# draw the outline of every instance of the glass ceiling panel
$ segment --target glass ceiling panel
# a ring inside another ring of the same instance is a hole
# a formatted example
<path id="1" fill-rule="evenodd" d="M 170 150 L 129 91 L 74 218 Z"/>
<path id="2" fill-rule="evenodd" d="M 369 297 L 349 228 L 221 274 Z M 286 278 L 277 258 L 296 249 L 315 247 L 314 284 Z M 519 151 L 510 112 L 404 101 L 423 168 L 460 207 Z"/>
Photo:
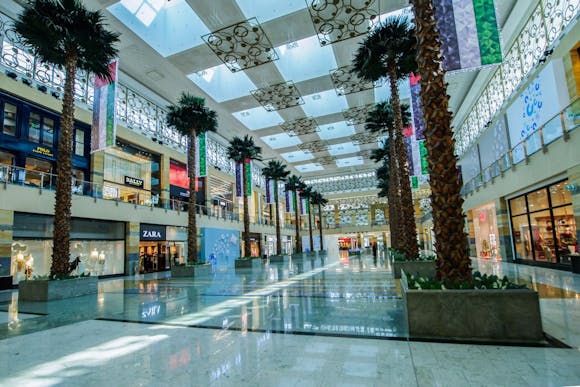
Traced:
<path id="1" fill-rule="evenodd" d="M 329 75 L 329 71 L 337 67 L 333 50 L 330 45 L 321 47 L 316 35 L 308 38 L 280 46 L 276 48 L 279 55 L 280 59 L 274 62 L 277 67 L 286 80 L 291 80 L 296 83 L 325 75 Z M 334 94 L 337 93 L 333 90 Z"/>
<path id="2" fill-rule="evenodd" d="M 258 107 L 233 113 L 234 117 L 242 123 L 250 130 L 256 130 L 273 126 L 277 125 L 284 121 L 280 115 L 276 112 L 268 112 L 261 106 Z"/>
<path id="3" fill-rule="evenodd" d="M 323 140 L 327 140 L 345 137 L 353 135 L 356 133 L 354 126 L 347 125 L 345 121 L 337 122 L 325 125 L 320 125 L 319 127 L 318 136 Z"/>
<path id="4" fill-rule="evenodd" d="M 237 0 L 238 5 L 246 17 L 248 18 L 256 17 L 260 23 L 264 23 L 268 21 L 294 12 L 306 8 L 306 3 L 302 0 Z"/>
<path id="5" fill-rule="evenodd" d="M 205 43 L 200 37 L 210 32 L 209 30 L 190 7 L 185 0 L 174 0 L 170 1 L 158 0 L 123 0 L 108 7 L 108 11 L 161 55 L 165 57 Z"/>
<path id="6" fill-rule="evenodd" d="M 391 87 L 387 79 L 382 86 L 374 89 L 375 97 L 375 103 L 377 103 L 387 100 L 385 99 L 390 99 L 391 95 Z M 410 99 L 410 86 L 408 77 L 403 79 L 401 79 L 397 82 L 399 91 L 399 97 L 401 100 L 406 99 Z"/>
<path id="7" fill-rule="evenodd" d="M 330 90 L 308 95 L 303 97 L 305 104 L 300 106 L 308 116 L 318 117 L 339 112 L 348 108 L 348 103 L 345 97 L 337 95 L 335 89 L 330 89 Z"/>
<path id="8" fill-rule="evenodd" d="M 288 162 L 297 162 L 309 160 L 313 159 L 314 157 L 310 151 L 304 151 L 300 150 L 300 151 L 289 152 L 281 154 L 282 157 Z"/>
<path id="9" fill-rule="evenodd" d="M 297 145 L 302 143 L 298 136 L 290 136 L 286 133 L 279 133 L 281 134 L 272 135 L 268 136 L 260 137 L 261 140 L 268 145 L 273 149 L 277 149 L 284 148 Z"/>
<path id="10" fill-rule="evenodd" d="M 211 96 L 216 102 L 221 102 L 249 95 L 251 90 L 256 89 L 256 87 L 243 71 L 232 73 L 225 64 L 224 64 L 187 75 L 191 80 L 205 92 Z"/>
<path id="11" fill-rule="evenodd" d="M 311 172 L 323 170 L 325 169 L 318 163 L 308 163 L 310 164 L 297 165 L 296 168 L 298 171 L 303 173 L 307 172 Z"/>
<path id="12" fill-rule="evenodd" d="M 363 157 L 359 156 L 354 157 L 344 158 L 336 160 L 336 163 L 337 167 L 348 167 L 365 164 L 364 163 Z"/>
<path id="13" fill-rule="evenodd" d="M 328 146 L 328 150 L 329 154 L 334 156 L 339 155 L 353 153 L 360 151 L 360 147 L 352 142 L 348 142 L 346 143 L 336 144 Z"/>

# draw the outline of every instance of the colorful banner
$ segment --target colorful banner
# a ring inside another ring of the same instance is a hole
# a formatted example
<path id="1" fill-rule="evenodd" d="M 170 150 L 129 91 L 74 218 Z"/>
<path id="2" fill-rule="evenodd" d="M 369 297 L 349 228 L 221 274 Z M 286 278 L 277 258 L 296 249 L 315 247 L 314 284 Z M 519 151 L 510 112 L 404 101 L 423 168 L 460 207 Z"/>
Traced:
<path id="1" fill-rule="evenodd" d="M 426 175 L 429 173 L 428 168 L 427 153 L 427 149 L 426 149 L 424 140 L 420 141 L 419 142 L 419 151 L 421 163 L 421 174 Z"/>
<path id="2" fill-rule="evenodd" d="M 207 164 L 206 160 L 207 156 L 206 143 L 206 133 L 204 132 L 195 138 L 196 144 L 195 158 L 196 160 L 196 177 L 202 177 L 207 176 Z"/>
<path id="3" fill-rule="evenodd" d="M 423 140 L 425 137 L 425 125 L 423 111 L 423 107 L 421 98 L 420 93 L 421 88 L 420 85 L 420 75 L 411 74 L 409 78 L 410 79 L 411 103 L 411 110 L 415 135 L 417 140 Z"/>
<path id="4" fill-rule="evenodd" d="M 411 188 L 414 189 L 418 189 L 419 187 L 418 177 L 416 176 L 412 176 L 411 179 Z"/>
<path id="5" fill-rule="evenodd" d="M 112 80 L 111 81 L 95 76 L 94 85 L 94 91 L 93 114 L 91 134 L 91 153 L 99 151 L 115 145 L 116 131 L 116 124 L 115 103 L 116 97 L 118 69 L 118 60 L 116 60 L 108 65 Z"/>
<path id="6" fill-rule="evenodd" d="M 293 213 L 294 211 L 294 191 L 287 190 L 285 191 L 286 211 L 288 213 Z"/>
<path id="7" fill-rule="evenodd" d="M 497 19 L 495 11 L 494 0 L 432 0 L 437 20 L 437 27 L 440 33 L 441 49 L 443 57 L 443 67 L 449 72 L 465 69 L 472 69 L 502 63 L 502 56 Z"/>
<path id="8" fill-rule="evenodd" d="M 301 197 L 299 202 L 300 212 L 301 215 L 306 215 L 307 213 L 307 199 L 302 197 Z"/>
<path id="9" fill-rule="evenodd" d="M 266 193 L 265 191 L 266 197 L 266 204 L 274 204 L 275 202 L 275 187 L 277 182 L 274 180 L 267 178 L 266 179 Z"/>
<path id="10" fill-rule="evenodd" d="M 413 136 L 409 136 L 411 137 L 405 137 L 404 139 L 406 150 L 407 155 L 408 171 L 409 176 L 411 176 L 414 174 L 413 155 L 413 145 L 415 141 L 414 140 Z"/>
<path id="11" fill-rule="evenodd" d="M 243 188 L 242 173 L 242 164 L 240 163 L 236 163 L 235 165 L 236 193 L 236 197 L 242 197 Z"/>
<path id="12" fill-rule="evenodd" d="M 244 165 L 245 181 L 247 182 L 246 186 L 247 190 L 246 194 L 247 196 L 251 196 L 252 192 L 252 178 L 251 165 L 251 161 L 250 159 L 246 159 Z"/>

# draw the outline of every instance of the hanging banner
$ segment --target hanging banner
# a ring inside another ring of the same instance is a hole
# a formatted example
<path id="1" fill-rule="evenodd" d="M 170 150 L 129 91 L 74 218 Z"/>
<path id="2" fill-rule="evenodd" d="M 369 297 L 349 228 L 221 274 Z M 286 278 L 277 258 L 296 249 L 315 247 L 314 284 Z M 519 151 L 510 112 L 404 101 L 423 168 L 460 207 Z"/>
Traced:
<path id="1" fill-rule="evenodd" d="M 117 85 L 118 67 L 118 59 L 109 64 L 109 71 L 111 75 L 111 81 L 95 76 L 94 87 L 93 115 L 91 133 L 91 153 L 99 151 L 115 145 L 116 131 L 116 122 L 115 105 Z"/>
<path id="2" fill-rule="evenodd" d="M 195 139 L 196 145 L 195 153 L 196 167 L 196 177 L 202 177 L 207 176 L 207 166 L 206 159 L 207 155 L 206 146 L 206 133 L 204 132 L 198 136 L 197 135 Z"/>
<path id="3" fill-rule="evenodd" d="M 474 69 L 501 63 L 502 59 L 501 45 L 495 9 L 494 0 L 433 0 L 433 6 L 437 20 L 437 27 L 440 33 L 441 49 L 443 57 L 443 68 L 448 72 L 469 69 Z"/>
<path id="4" fill-rule="evenodd" d="M 287 190 L 285 191 L 286 201 L 286 212 L 289 213 L 294 213 L 294 195 L 295 195 L 294 191 Z"/>
<path id="5" fill-rule="evenodd" d="M 423 175 L 427 175 L 428 173 L 427 149 L 426 149 L 424 140 L 420 141 L 419 142 L 419 148 L 421 167 L 421 172 Z"/>
<path id="6" fill-rule="evenodd" d="M 236 193 L 236 197 L 243 197 L 242 193 L 243 189 L 242 187 L 243 183 L 242 178 L 242 164 L 240 163 L 236 163 L 235 165 Z"/>
<path id="7" fill-rule="evenodd" d="M 266 197 L 266 204 L 274 204 L 275 202 L 275 187 L 277 182 L 274 180 L 267 178 L 266 179 L 266 193 L 265 191 Z"/>
<path id="8" fill-rule="evenodd" d="M 246 159 L 244 165 L 244 169 L 247 192 L 246 193 L 247 196 L 251 196 L 252 192 L 252 180 L 251 165 L 251 161 L 250 159 Z"/>
<path id="9" fill-rule="evenodd" d="M 405 143 L 407 157 L 408 169 L 408 173 L 410 177 L 414 174 L 413 155 L 413 150 L 414 136 L 411 136 L 404 139 Z"/>
<path id="10" fill-rule="evenodd" d="M 411 188 L 414 189 L 418 189 L 419 187 L 418 177 L 416 176 L 412 176 L 411 179 Z"/>
<path id="11" fill-rule="evenodd" d="M 306 202 L 306 198 L 301 197 L 299 201 L 300 213 L 302 215 L 306 215 L 306 206 L 307 206 Z"/>
<path id="12" fill-rule="evenodd" d="M 420 86 L 420 75 L 411 74 L 409 78 L 410 79 L 411 103 L 411 110 L 415 136 L 417 140 L 423 140 L 425 137 L 425 125 L 423 113 L 423 109 L 422 102 L 420 94 L 421 87 Z"/>

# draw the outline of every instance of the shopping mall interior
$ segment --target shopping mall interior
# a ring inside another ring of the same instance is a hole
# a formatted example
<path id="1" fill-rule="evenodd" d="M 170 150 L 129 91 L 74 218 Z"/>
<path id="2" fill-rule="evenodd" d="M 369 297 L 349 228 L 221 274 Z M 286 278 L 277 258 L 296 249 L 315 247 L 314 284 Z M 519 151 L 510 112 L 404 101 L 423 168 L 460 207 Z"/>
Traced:
<path id="1" fill-rule="evenodd" d="M 65 79 L 64 68 L 39 60 L 13 26 L 23 9 L 24 0 L 0 1 L 0 336 L 0 386 L 86 385 L 169 386 L 580 386 L 580 130 L 580 2 L 576 0 L 433 0 L 445 8 L 461 7 L 444 23 L 455 23 L 460 54 L 469 49 L 474 32 L 482 48 L 493 38 L 476 30 L 483 7 L 491 11 L 501 58 L 445 73 L 463 207 L 466 245 L 473 270 L 502 277 L 533 290 L 539 300 L 541 339 L 533 340 L 442 337 L 414 333 L 406 282 L 396 276 L 389 204 L 379 188 L 373 152 L 385 143 L 386 133 L 366 130 L 367 117 L 377 104 L 392 97 L 391 83 L 384 77 L 376 81 L 360 80 L 353 71 L 353 57 L 363 41 L 389 17 L 415 17 L 408 0 L 213 0 L 84 0 L 83 6 L 102 13 L 106 28 L 119 34 L 114 101 L 115 135 L 110 146 L 95 150 L 96 85 L 94 75 L 79 69 L 74 88 L 70 241 L 71 273 L 92 278 L 95 293 L 66 299 L 31 301 L 20 295 L 24 285 L 51 273 L 59 147 Z M 395 81 L 401 102 L 413 113 L 404 132 L 418 246 L 423 257 L 437 254 L 437 223 L 434 219 L 425 132 L 420 131 L 417 84 L 412 76 Z M 206 106 L 217 113 L 217 129 L 197 141 L 198 176 L 190 186 L 186 137 L 167 123 L 168 112 L 184 92 L 204 98 Z M 275 159 L 328 201 L 319 207 L 292 200 L 282 181 L 274 189 L 261 172 Z M 237 183 L 241 171 L 227 153 L 232 138 L 249 135 L 261 149 L 261 160 L 253 160 L 243 172 L 250 185 L 244 191 Z M 506 309 L 516 310 L 520 321 L 502 326 L 507 333 L 532 324 L 529 310 L 508 302 Z M 190 200 L 196 206 L 197 252 L 189 255 L 188 232 Z M 179 278 L 175 272 L 196 254 L 196 274 Z M 237 264 L 247 250 L 252 257 L 244 268 Z M 441 308 L 439 315 L 459 315 L 458 310 Z M 249 214 L 249 233 L 244 235 L 244 214 Z M 245 213 L 241 191 L 249 198 Z M 502 314 L 483 308 L 486 315 Z"/>

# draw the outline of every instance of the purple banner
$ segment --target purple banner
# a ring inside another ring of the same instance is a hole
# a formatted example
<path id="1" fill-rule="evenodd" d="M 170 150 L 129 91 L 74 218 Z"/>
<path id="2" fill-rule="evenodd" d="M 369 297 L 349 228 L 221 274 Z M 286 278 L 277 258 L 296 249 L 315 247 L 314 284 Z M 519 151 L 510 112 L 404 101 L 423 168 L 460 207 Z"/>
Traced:
<path id="1" fill-rule="evenodd" d="M 409 137 L 405 137 L 405 143 L 407 155 L 408 169 L 409 176 L 415 175 L 414 174 L 413 153 L 413 138 L 414 137 L 410 136 Z"/>
<path id="2" fill-rule="evenodd" d="M 415 135 L 417 140 L 423 140 L 425 137 L 425 125 L 423 111 L 422 101 L 420 95 L 420 76 L 411 74 L 410 79 L 411 102 L 412 112 L 413 124 L 415 131 Z"/>
<path id="3" fill-rule="evenodd" d="M 268 178 L 266 180 L 266 204 L 274 204 L 275 202 L 275 185 L 277 182 Z"/>
<path id="4" fill-rule="evenodd" d="M 235 166 L 236 189 L 236 197 L 243 197 L 242 193 L 243 189 L 242 184 L 243 186 L 242 175 L 242 164 L 240 163 L 236 163 Z"/>

